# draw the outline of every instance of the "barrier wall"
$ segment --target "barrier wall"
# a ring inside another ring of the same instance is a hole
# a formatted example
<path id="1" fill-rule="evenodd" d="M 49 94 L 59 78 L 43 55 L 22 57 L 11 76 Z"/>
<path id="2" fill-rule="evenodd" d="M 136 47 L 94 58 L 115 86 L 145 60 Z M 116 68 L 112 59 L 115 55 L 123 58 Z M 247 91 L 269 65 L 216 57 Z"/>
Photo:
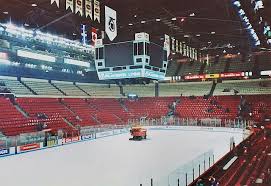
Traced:
<path id="1" fill-rule="evenodd" d="M 43 142 L 39 143 L 33 143 L 22 145 L 16 146 L 18 147 L 1 148 L 0 151 L 0 157 L 1 157 L 18 154 L 22 153 L 27 152 L 44 149 L 51 147 L 61 146 L 61 145 L 74 143 L 76 142 L 83 141 L 92 140 L 109 136 L 116 135 L 117 135 L 128 132 L 130 130 L 127 128 L 124 128 L 120 129 L 114 129 L 106 131 L 93 133 L 89 134 L 85 134 L 80 136 L 70 137 L 59 139 L 48 139 L 45 145 Z"/>

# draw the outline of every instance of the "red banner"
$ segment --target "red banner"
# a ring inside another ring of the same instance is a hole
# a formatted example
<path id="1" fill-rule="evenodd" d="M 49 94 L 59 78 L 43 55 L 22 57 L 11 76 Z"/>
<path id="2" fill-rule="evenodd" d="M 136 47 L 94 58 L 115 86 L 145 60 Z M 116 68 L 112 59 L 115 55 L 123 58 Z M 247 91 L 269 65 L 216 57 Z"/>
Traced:
<path id="1" fill-rule="evenodd" d="M 220 76 L 222 78 L 239 77 L 244 77 L 244 72 L 233 72 L 231 73 L 221 73 Z"/>
<path id="2" fill-rule="evenodd" d="M 185 76 L 185 79 L 188 80 L 200 79 L 204 79 L 205 76 L 203 75 L 189 75 Z"/>
<path id="3" fill-rule="evenodd" d="M 32 150 L 40 148 L 40 144 L 38 143 L 34 144 L 29 144 L 21 146 L 20 147 L 20 151 L 25 151 Z"/>

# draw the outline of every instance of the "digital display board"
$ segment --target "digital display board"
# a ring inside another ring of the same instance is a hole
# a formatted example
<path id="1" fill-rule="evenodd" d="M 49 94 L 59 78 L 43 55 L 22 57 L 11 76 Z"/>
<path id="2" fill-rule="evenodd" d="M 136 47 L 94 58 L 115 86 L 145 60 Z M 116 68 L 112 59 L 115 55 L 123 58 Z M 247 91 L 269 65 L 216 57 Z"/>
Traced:
<path id="1" fill-rule="evenodd" d="M 132 65 L 134 64 L 133 57 L 133 42 L 131 41 L 127 42 L 115 43 L 112 44 L 104 45 L 105 63 L 105 67 L 112 67 L 121 66 Z"/>
<path id="2" fill-rule="evenodd" d="M 157 44 L 151 42 L 149 46 L 150 63 L 151 66 L 162 68 L 163 64 L 164 54 L 166 51 L 163 50 L 163 47 Z"/>

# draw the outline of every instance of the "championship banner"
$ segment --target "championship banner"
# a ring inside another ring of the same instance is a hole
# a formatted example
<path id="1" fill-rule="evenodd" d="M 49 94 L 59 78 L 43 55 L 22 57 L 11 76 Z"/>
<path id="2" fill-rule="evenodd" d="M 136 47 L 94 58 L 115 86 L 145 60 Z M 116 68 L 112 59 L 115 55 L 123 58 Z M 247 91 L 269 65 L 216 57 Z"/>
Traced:
<path id="1" fill-rule="evenodd" d="M 100 21 L 100 2 L 98 0 L 94 0 L 94 22 L 96 19 L 99 23 Z"/>
<path id="2" fill-rule="evenodd" d="M 190 46 L 186 45 L 186 56 L 189 57 L 189 47 Z"/>
<path id="3" fill-rule="evenodd" d="M 183 56 L 186 56 L 187 55 L 186 51 L 187 47 L 186 49 L 186 44 L 184 42 L 183 47 Z"/>
<path id="4" fill-rule="evenodd" d="M 198 54 L 196 48 L 195 51 L 195 60 L 198 60 Z"/>
<path id="5" fill-rule="evenodd" d="M 182 42 L 180 42 L 179 51 L 180 49 L 180 54 L 183 54 L 183 47 Z"/>
<path id="6" fill-rule="evenodd" d="M 172 43 L 171 48 L 172 51 L 175 51 L 175 38 L 172 37 L 171 40 Z"/>
<path id="7" fill-rule="evenodd" d="M 66 0 L 66 10 L 70 9 L 73 13 L 74 10 L 74 1 L 72 0 Z"/>
<path id="8" fill-rule="evenodd" d="M 117 34 L 117 16 L 116 11 L 112 9 L 109 7 L 105 6 L 105 31 L 110 40 L 111 41 L 112 41 L 116 38 Z"/>
<path id="9" fill-rule="evenodd" d="M 92 40 L 91 45 L 93 45 L 94 46 L 96 42 L 97 38 L 97 29 L 92 27 L 91 32 L 91 42 Z"/>
<path id="10" fill-rule="evenodd" d="M 192 58 L 192 54 L 193 48 L 190 47 L 190 53 L 189 57 Z"/>
<path id="11" fill-rule="evenodd" d="M 176 50 L 176 53 L 179 53 L 179 42 L 180 41 L 176 40 L 176 48 L 175 46 Z"/>
<path id="12" fill-rule="evenodd" d="M 59 9 L 59 0 L 51 0 L 51 5 L 52 3 L 53 5 L 54 1 Z"/>
<path id="13" fill-rule="evenodd" d="M 75 14 L 79 12 L 80 15 L 83 16 L 83 2 L 82 1 L 84 0 L 76 0 Z"/>
<path id="14" fill-rule="evenodd" d="M 92 19 L 92 4 L 91 0 L 85 0 L 85 15 L 86 17 L 90 17 L 91 21 Z"/>
<path id="15" fill-rule="evenodd" d="M 167 57 L 169 57 L 170 53 L 170 39 L 169 35 L 165 34 L 164 38 L 165 36 L 164 44 L 164 48 L 166 48 L 167 52 Z"/>

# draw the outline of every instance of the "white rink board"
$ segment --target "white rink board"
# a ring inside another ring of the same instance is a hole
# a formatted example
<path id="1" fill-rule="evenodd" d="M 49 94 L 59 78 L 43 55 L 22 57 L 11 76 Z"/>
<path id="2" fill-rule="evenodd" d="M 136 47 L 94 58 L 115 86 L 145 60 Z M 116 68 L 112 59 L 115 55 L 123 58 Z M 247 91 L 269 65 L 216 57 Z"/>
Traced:
<path id="1" fill-rule="evenodd" d="M 230 149 L 230 138 L 234 137 L 236 144 L 243 140 L 242 130 L 238 129 L 223 129 L 218 131 L 211 129 L 200 131 L 200 127 L 180 127 L 174 128 L 156 127 L 156 130 L 148 130 L 148 140 L 142 141 L 129 141 L 130 134 L 122 134 L 68 145 L 1 158 L 0 163 L 1 167 L 0 171 L 1 179 L 1 185 L 6 186 L 139 186 L 141 182 L 145 186 L 150 186 L 150 178 L 157 180 L 167 175 L 181 165 L 186 163 L 210 149 L 214 150 L 216 160 L 223 156 Z"/>

